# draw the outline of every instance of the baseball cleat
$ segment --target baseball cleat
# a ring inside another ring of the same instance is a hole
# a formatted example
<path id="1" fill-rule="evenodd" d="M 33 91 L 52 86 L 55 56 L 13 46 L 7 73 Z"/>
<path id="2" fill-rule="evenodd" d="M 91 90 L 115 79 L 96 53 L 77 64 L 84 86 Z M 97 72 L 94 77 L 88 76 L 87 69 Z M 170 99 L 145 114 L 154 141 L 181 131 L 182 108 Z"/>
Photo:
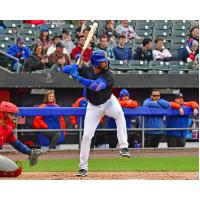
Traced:
<path id="1" fill-rule="evenodd" d="M 128 148 L 124 148 L 120 150 L 120 153 L 122 157 L 131 157 L 131 156 L 129 152 Z"/>
<path id="2" fill-rule="evenodd" d="M 84 177 L 87 176 L 87 172 L 88 174 L 87 170 L 83 169 L 80 169 L 76 175 L 76 176 L 80 176 Z"/>

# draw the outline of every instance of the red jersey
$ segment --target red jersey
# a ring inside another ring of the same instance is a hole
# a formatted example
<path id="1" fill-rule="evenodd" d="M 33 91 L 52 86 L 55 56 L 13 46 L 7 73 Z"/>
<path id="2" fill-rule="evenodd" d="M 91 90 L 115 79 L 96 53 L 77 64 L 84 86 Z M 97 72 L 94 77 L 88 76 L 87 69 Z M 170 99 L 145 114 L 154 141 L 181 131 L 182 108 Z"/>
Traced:
<path id="1" fill-rule="evenodd" d="M 17 140 L 13 133 L 13 128 L 14 130 L 15 126 L 8 118 L 5 123 L 7 124 L 5 125 L 0 124 L 0 146 L 1 148 L 4 144 L 4 143 L 8 142 L 9 143 L 13 143 Z M 1 120 L 5 121 L 4 116 L 4 115 L 1 111 L 0 114 L 0 120 Z"/>
<path id="2" fill-rule="evenodd" d="M 92 52 L 93 51 L 89 48 L 86 48 L 85 52 L 83 54 L 83 59 L 85 62 L 89 62 L 90 60 L 90 56 Z M 72 59 L 76 59 L 75 58 L 76 55 L 81 53 L 82 52 L 82 48 L 79 46 L 78 46 L 73 49 L 72 50 L 71 55 Z"/>
<path id="3" fill-rule="evenodd" d="M 16 142 L 17 139 L 16 138 L 13 133 L 13 130 L 11 126 L 5 125 L 0 125 L 0 147 L 2 147 L 6 142 L 8 143 L 12 143 Z"/>

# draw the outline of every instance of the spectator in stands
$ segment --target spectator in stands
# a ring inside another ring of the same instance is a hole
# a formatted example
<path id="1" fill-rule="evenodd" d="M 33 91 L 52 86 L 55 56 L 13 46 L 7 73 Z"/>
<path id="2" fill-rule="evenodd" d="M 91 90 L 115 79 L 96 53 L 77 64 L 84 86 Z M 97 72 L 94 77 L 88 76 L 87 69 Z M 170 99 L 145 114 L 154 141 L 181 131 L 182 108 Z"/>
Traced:
<path id="1" fill-rule="evenodd" d="M 89 46 L 87 47 L 93 49 L 95 47 L 97 38 L 95 34 L 94 34 L 91 41 L 90 42 Z M 85 37 L 86 38 L 87 38 L 89 33 L 91 29 L 90 27 L 88 28 L 87 28 L 83 30 L 83 34 Z"/>
<path id="2" fill-rule="evenodd" d="M 189 40 L 192 39 L 193 39 L 199 42 L 199 27 L 194 26 L 196 27 L 191 28 L 190 33 Z"/>
<path id="3" fill-rule="evenodd" d="M 68 54 L 71 54 L 73 48 L 75 48 L 75 46 L 72 40 L 70 33 L 67 29 L 63 29 L 62 32 L 62 41 L 65 46 L 66 50 L 67 50 Z"/>
<path id="4" fill-rule="evenodd" d="M 52 42 L 51 41 L 49 34 L 49 32 L 48 27 L 47 27 L 43 25 L 40 27 L 40 32 L 39 39 L 36 41 L 41 41 L 43 45 L 44 49 L 45 54 L 46 53 L 48 48 L 50 47 Z"/>
<path id="5" fill-rule="evenodd" d="M 82 35 L 81 34 L 78 38 L 78 43 L 76 47 L 72 50 L 71 55 L 72 59 L 75 59 L 75 56 L 78 54 L 80 54 L 85 43 L 85 37 Z M 90 60 L 90 56 L 92 51 L 91 52 L 91 48 L 87 48 L 84 53 L 83 55 L 83 59 L 85 64 L 88 64 Z"/>
<path id="6" fill-rule="evenodd" d="M 64 53 L 60 53 L 59 55 L 58 53 L 57 62 L 51 67 L 51 71 L 54 72 L 62 72 L 62 68 L 64 67 L 66 62 L 65 58 L 65 54 Z"/>
<path id="7" fill-rule="evenodd" d="M 105 30 L 105 31 L 106 36 L 109 32 L 113 34 L 114 35 L 116 35 L 115 22 L 114 20 L 108 20 L 106 21 Z"/>
<path id="8" fill-rule="evenodd" d="M 33 50 L 34 51 L 30 54 L 25 63 L 25 72 L 31 72 L 39 70 L 43 70 L 47 68 L 49 68 L 48 57 L 44 54 L 44 50 L 43 46 L 41 42 L 37 42 L 34 47 Z"/>
<path id="9" fill-rule="evenodd" d="M 56 63 L 58 58 L 59 54 L 64 53 L 64 49 L 65 47 L 63 43 L 61 42 L 60 42 L 56 44 L 56 49 L 54 53 L 50 54 L 48 58 L 49 58 L 49 62 L 51 66 Z M 67 54 L 65 54 L 65 58 L 66 64 L 65 62 L 66 66 L 68 64 L 70 64 L 70 56 Z"/>
<path id="10" fill-rule="evenodd" d="M 186 42 L 188 43 L 192 42 L 190 41 L 194 39 L 195 40 L 199 43 L 199 28 L 195 26 L 196 27 L 193 27 L 190 31 L 190 36 L 188 41 Z M 195 52 L 195 56 L 197 56 L 199 53 L 199 46 L 198 48 Z"/>
<path id="11" fill-rule="evenodd" d="M 191 39 L 190 40 L 190 41 L 186 43 L 186 46 L 179 51 L 177 57 L 178 60 L 182 60 L 183 62 L 190 63 L 194 63 L 195 59 L 195 53 L 199 46 L 199 44 L 197 40 Z"/>
<path id="12" fill-rule="evenodd" d="M 79 20 L 79 26 L 76 28 L 75 33 L 76 31 L 76 36 L 78 39 L 78 36 L 83 35 L 83 30 L 85 30 L 85 29 L 90 27 L 87 25 L 87 20 Z"/>
<path id="13" fill-rule="evenodd" d="M 36 116 L 33 121 L 33 127 L 36 129 L 66 129 L 66 124 L 63 116 L 57 116 L 53 115 L 55 116 Z M 63 132 L 56 131 L 52 131 L 54 132 L 43 132 L 39 134 L 43 135 L 39 138 L 45 143 L 45 139 L 48 140 L 49 140 L 49 148 L 51 149 L 55 149 L 57 144 L 62 140 L 63 142 L 65 133 L 62 131 Z M 41 108 L 54 107 L 58 107 L 60 106 L 56 104 L 56 99 L 55 95 L 53 91 L 47 91 L 47 92 L 44 99 L 44 103 L 39 106 Z"/>
<path id="14" fill-rule="evenodd" d="M 134 55 L 135 60 L 140 60 L 149 62 L 149 61 L 153 60 L 152 42 L 153 41 L 149 38 L 144 38 L 143 43 L 142 41 L 143 46 L 142 47 L 138 47 L 136 50 L 136 52 L 135 57 Z"/>
<path id="15" fill-rule="evenodd" d="M 155 39 L 155 43 L 156 47 L 153 51 L 153 56 L 154 60 L 162 61 L 167 62 L 171 61 L 173 59 L 171 54 L 168 50 L 164 48 L 164 38 L 162 37 L 158 37 Z"/>
<path id="16" fill-rule="evenodd" d="M 122 89 L 119 94 L 119 96 L 118 100 L 122 108 L 134 108 L 138 107 L 138 102 L 131 99 L 129 94 L 128 90 L 124 89 Z M 110 135 L 111 135 L 109 139 L 109 147 L 112 148 L 116 148 L 117 142 L 117 140 L 116 131 L 112 131 Z M 115 129 L 113 128 L 117 129 L 116 124 L 114 119 L 109 117 L 106 117 L 106 128 L 110 128 Z M 126 127 L 129 128 L 131 128 L 131 116 L 125 116 L 126 123 Z"/>
<path id="17" fill-rule="evenodd" d="M 183 108 L 184 108 L 188 107 L 193 109 L 193 114 L 195 117 L 198 113 L 198 111 L 199 105 L 194 101 L 184 102 L 184 97 L 182 93 L 180 93 L 175 95 L 175 104 L 176 102 L 179 106 L 181 111 L 179 116 L 168 116 L 166 120 L 166 128 L 189 128 L 190 124 L 189 116 L 184 116 L 184 112 Z M 188 131 L 186 130 L 168 130 L 166 131 L 167 143 L 168 147 L 185 147 L 185 143 L 186 137 Z"/>
<path id="18" fill-rule="evenodd" d="M 108 48 L 108 40 L 106 36 L 101 36 L 99 40 L 100 40 L 98 45 L 95 49 L 94 47 L 94 51 L 99 50 L 104 50 L 107 54 L 108 57 L 112 59 L 114 58 L 113 52 L 112 49 Z"/>
<path id="19" fill-rule="evenodd" d="M 17 43 L 10 46 L 10 47 L 7 51 L 7 53 L 19 59 L 19 62 L 15 61 L 17 60 L 12 60 L 12 70 L 17 72 L 21 72 L 22 70 L 23 65 L 25 61 L 28 57 L 30 54 L 30 50 L 27 46 L 26 48 L 25 42 L 23 38 L 23 36 L 22 38 L 21 36 L 17 38 Z"/>
<path id="20" fill-rule="evenodd" d="M 132 41 L 135 39 L 139 39 L 140 38 L 135 32 L 132 26 L 129 26 L 128 21 L 129 20 L 121 20 L 120 23 L 121 24 L 116 27 L 116 34 L 117 32 L 118 36 L 121 35 L 125 35 L 127 39 L 127 40 Z"/>
<path id="21" fill-rule="evenodd" d="M 56 48 L 56 44 L 60 43 L 62 40 L 62 36 L 60 35 L 55 35 L 52 40 L 53 41 L 52 45 L 48 48 L 47 52 L 47 56 L 49 56 L 51 54 L 55 52 Z M 68 53 L 65 47 L 63 50 L 63 53 L 67 54 Z"/>
<path id="22" fill-rule="evenodd" d="M 106 35 L 106 36 L 108 39 L 108 46 L 107 44 L 108 48 L 112 49 L 116 47 L 117 45 L 116 39 L 116 35 L 111 32 L 108 32 Z"/>
<path id="23" fill-rule="evenodd" d="M 114 48 L 113 47 L 113 51 L 115 59 L 116 60 L 121 60 L 125 62 L 123 63 L 127 63 L 130 61 L 128 60 L 133 60 L 134 58 L 133 54 L 131 49 L 125 46 L 126 44 L 126 36 L 124 35 L 120 35 L 119 38 L 118 46 Z"/>
<path id="24" fill-rule="evenodd" d="M 175 109 L 177 109 L 178 105 L 177 104 L 173 102 L 169 102 L 165 100 L 160 98 L 160 91 L 157 89 L 153 89 L 151 92 L 150 98 L 145 99 L 144 104 L 143 102 L 143 107 L 156 108 L 162 108 L 166 109 L 171 107 Z M 163 131 L 161 130 L 149 130 L 145 131 L 145 147 L 151 147 L 155 148 L 158 147 L 160 141 L 163 135 Z M 148 115 L 150 116 L 145 116 L 144 127 L 147 128 L 163 128 L 163 116 L 154 116 Z"/>

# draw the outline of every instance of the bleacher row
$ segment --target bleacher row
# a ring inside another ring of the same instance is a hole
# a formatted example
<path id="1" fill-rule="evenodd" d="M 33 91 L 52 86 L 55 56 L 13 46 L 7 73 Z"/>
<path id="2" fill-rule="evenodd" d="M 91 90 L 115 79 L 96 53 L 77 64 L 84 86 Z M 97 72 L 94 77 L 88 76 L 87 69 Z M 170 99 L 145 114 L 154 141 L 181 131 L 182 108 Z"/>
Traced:
<path id="1" fill-rule="evenodd" d="M 172 54 L 177 53 L 177 49 L 178 50 L 183 47 L 184 44 L 188 38 L 190 28 L 191 28 L 191 21 L 177 20 L 173 21 L 161 20 L 154 21 L 150 20 L 132 20 L 128 23 L 133 27 L 136 32 L 138 36 L 145 37 L 149 37 L 153 39 L 159 36 L 163 36 L 165 40 L 165 48 L 169 49 Z M 15 42 L 16 37 L 19 35 L 23 36 L 26 40 L 27 46 L 32 47 L 34 40 L 38 37 L 39 33 L 39 26 L 28 24 L 23 24 L 21 20 L 5 20 L 4 23 L 7 27 L 4 31 L 0 36 L 0 48 L 5 49 L 11 44 Z M 76 26 L 72 24 L 65 24 L 58 27 L 54 26 L 56 25 L 47 24 L 49 31 L 50 35 L 60 34 L 63 28 L 67 28 L 70 32 L 74 41 L 75 38 L 75 32 Z M 135 39 L 134 42 L 129 42 L 127 45 L 131 48 L 136 48 L 141 45 L 142 39 Z M 103 21 L 98 21 L 99 23 L 98 31 L 97 32 L 98 36 L 102 35 L 104 30 L 105 25 L 105 21 L 101 20 Z M 92 21 L 88 21 L 90 27 L 92 25 Z M 117 25 L 119 22 L 117 20 Z"/>
<path id="2" fill-rule="evenodd" d="M 110 68 L 115 71 L 115 73 L 121 74 L 121 73 L 140 74 L 185 74 L 197 74 L 200 72 L 197 70 L 192 69 L 192 66 L 183 62 L 184 61 L 172 61 L 168 62 L 158 61 L 150 61 L 149 63 L 142 61 L 135 60 L 131 60 L 128 64 L 123 63 L 123 61 L 115 60 L 111 60 L 110 63 Z"/>
<path id="3" fill-rule="evenodd" d="M 156 37 L 160 36 L 164 37 L 164 45 L 170 52 L 175 58 L 179 49 L 183 47 L 189 36 L 189 31 L 191 28 L 191 21 L 181 20 L 130 20 L 129 25 L 133 27 L 137 35 L 141 37 L 140 39 L 134 39 L 134 41 L 128 42 L 126 45 L 134 51 L 138 46 L 141 46 L 144 37 L 149 37 L 153 39 L 153 42 Z M 149 64 L 142 61 L 132 61 L 128 64 L 125 64 L 121 61 L 114 60 L 116 61 L 111 61 L 111 68 L 117 72 L 117 73 L 121 73 L 125 72 L 130 73 L 158 73 L 160 74 L 165 73 L 174 74 L 178 73 L 182 74 L 187 73 L 197 73 L 196 71 L 192 71 L 190 66 L 180 61 L 172 61 L 167 63 L 160 61 L 151 61 Z M 16 42 L 16 38 L 20 35 L 24 37 L 26 42 L 27 46 L 32 49 L 34 42 L 39 35 L 39 26 L 29 24 L 25 24 L 20 20 L 3 20 L 6 28 L 2 34 L 0 34 L 0 49 L 5 51 L 11 45 Z M 63 28 L 67 28 L 70 32 L 73 40 L 75 41 L 75 29 L 78 27 L 72 24 L 67 24 L 67 20 L 65 24 L 58 27 L 52 24 L 47 24 L 51 38 L 53 35 L 60 34 Z M 103 35 L 106 21 L 104 20 L 100 20 L 97 32 L 97 36 Z M 94 21 L 88 21 L 88 25 L 91 26 Z M 116 20 L 116 26 L 121 22 Z"/>

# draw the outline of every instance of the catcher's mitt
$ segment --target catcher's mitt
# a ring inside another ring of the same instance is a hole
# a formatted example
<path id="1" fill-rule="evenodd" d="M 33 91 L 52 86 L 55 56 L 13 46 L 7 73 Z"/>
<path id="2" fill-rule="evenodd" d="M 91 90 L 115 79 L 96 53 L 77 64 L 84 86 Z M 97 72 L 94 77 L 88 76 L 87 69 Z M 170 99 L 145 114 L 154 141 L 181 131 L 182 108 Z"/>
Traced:
<path id="1" fill-rule="evenodd" d="M 38 157 L 47 153 L 47 151 L 41 149 L 37 149 L 35 150 L 31 150 L 33 151 L 29 154 L 29 158 L 28 158 L 30 166 L 32 166 L 36 165 L 38 161 Z"/>

